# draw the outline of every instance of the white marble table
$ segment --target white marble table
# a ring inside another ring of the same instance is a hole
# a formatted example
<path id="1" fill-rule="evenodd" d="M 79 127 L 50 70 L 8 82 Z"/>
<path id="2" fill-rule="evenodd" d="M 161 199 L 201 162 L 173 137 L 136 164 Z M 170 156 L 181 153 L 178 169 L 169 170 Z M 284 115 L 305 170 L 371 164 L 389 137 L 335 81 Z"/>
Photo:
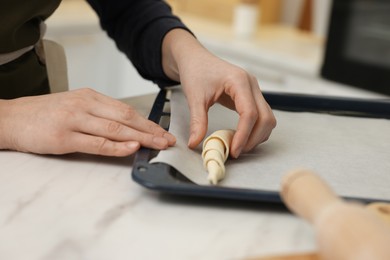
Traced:
<path id="1" fill-rule="evenodd" d="M 61 156 L 46 156 L 7 151 L 0 151 L 0 259 L 36 259 L 40 260 L 65 259 L 77 260 L 82 259 L 149 259 L 190 260 L 246 259 L 255 257 L 312 251 L 316 249 L 314 234 L 310 226 L 304 221 L 291 214 L 284 208 L 267 204 L 193 198 L 163 195 L 146 189 L 133 182 L 130 176 L 134 156 L 123 158 L 112 158 L 81 154 L 73 154 Z M 308 82 L 301 81 L 294 84 L 297 88 L 288 92 L 305 92 L 318 94 L 380 98 L 385 96 L 337 84 Z M 146 116 L 149 113 L 155 94 L 130 98 L 125 100 Z"/>
<path id="2" fill-rule="evenodd" d="M 47 156 L 28 154 L 10 151 L 0 151 L 0 259 L 37 259 L 41 260 L 64 259 L 181 259 L 213 259 L 244 259 L 257 256 L 309 251 L 315 249 L 313 233 L 309 225 L 282 208 L 264 204 L 246 203 L 202 199 L 173 197 L 149 191 L 132 181 L 130 175 L 133 157 L 121 158 L 111 158 L 80 154 L 74 154 L 62 156 Z M 153 95 L 137 98 L 132 98 L 129 102 L 146 114 L 149 110 Z"/>

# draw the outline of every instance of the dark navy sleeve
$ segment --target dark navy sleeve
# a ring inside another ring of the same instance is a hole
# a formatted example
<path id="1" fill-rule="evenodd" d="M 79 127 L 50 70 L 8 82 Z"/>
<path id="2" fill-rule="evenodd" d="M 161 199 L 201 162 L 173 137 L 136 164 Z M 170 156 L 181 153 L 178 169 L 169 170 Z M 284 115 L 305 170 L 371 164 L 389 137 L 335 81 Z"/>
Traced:
<path id="1" fill-rule="evenodd" d="M 179 18 L 173 15 L 169 6 L 163 0 L 87 0 L 96 12 L 100 18 L 100 22 L 102 27 L 115 42 L 118 48 L 127 55 L 141 76 L 154 82 L 161 87 L 173 85 L 178 83 L 168 78 L 163 71 L 162 64 L 162 42 L 165 35 L 171 30 L 175 28 L 182 28 L 189 31 Z"/>

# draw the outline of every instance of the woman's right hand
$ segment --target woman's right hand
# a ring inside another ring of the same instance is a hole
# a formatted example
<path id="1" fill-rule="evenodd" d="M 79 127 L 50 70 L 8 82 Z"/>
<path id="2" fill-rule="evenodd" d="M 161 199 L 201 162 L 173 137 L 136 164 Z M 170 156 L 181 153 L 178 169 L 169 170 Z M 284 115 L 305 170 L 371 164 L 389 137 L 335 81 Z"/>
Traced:
<path id="1" fill-rule="evenodd" d="M 134 153 L 142 146 L 160 150 L 174 145 L 176 141 L 175 137 L 156 124 L 141 116 L 135 109 L 128 105 L 89 89 L 80 89 L 67 92 L 38 96 L 26 97 L 10 100 L 0 100 L 0 149 L 7 149 L 42 154 L 63 154 L 77 152 L 110 156 L 126 156 Z"/>

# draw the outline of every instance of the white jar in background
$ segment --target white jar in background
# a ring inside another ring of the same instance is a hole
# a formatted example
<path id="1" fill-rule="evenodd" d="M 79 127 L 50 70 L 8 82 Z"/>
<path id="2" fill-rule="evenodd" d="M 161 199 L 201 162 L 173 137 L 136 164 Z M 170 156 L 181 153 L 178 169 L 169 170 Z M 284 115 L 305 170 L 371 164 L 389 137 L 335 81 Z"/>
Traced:
<path id="1" fill-rule="evenodd" d="M 258 20 L 260 16 L 259 8 L 255 1 L 242 1 L 234 7 L 233 22 L 233 31 L 235 36 L 239 38 L 250 38 L 254 36 L 256 32 L 258 24 Z"/>
<path id="2" fill-rule="evenodd" d="M 317 35 L 321 37 L 327 37 L 328 25 L 330 18 L 330 14 L 332 2 L 331 0 L 314 0 L 313 9 L 313 22 L 312 20 L 313 26 L 313 32 Z"/>

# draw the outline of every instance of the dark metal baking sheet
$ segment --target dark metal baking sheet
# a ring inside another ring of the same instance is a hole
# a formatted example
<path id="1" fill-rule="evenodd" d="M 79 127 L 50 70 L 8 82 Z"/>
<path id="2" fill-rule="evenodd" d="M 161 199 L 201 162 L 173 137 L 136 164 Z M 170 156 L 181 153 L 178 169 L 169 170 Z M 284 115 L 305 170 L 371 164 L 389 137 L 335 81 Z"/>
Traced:
<path id="1" fill-rule="evenodd" d="M 180 195 L 184 195 L 235 200 L 257 201 L 275 203 L 282 203 L 279 193 L 275 192 L 260 190 L 236 188 L 231 188 L 216 186 L 204 186 L 193 183 L 173 167 L 164 163 L 149 163 L 150 159 L 156 155 L 157 151 L 146 148 L 141 148 L 136 154 L 131 175 L 133 180 L 146 188 L 160 192 Z M 390 99 L 380 99 L 374 100 L 351 98 L 299 94 L 269 93 L 262 93 L 272 109 L 291 111 L 304 111 L 328 114 L 390 119 Z M 161 89 L 156 98 L 149 116 L 149 119 L 157 123 L 162 124 L 164 128 L 168 129 L 170 120 L 166 120 L 170 115 L 166 108 L 170 101 L 167 97 L 167 91 Z M 345 199 L 361 201 L 365 203 L 374 202 L 370 199 L 354 197 L 345 197 Z M 383 202 L 389 202 L 384 199 Z M 381 200 L 374 200 L 377 202 Z"/>

